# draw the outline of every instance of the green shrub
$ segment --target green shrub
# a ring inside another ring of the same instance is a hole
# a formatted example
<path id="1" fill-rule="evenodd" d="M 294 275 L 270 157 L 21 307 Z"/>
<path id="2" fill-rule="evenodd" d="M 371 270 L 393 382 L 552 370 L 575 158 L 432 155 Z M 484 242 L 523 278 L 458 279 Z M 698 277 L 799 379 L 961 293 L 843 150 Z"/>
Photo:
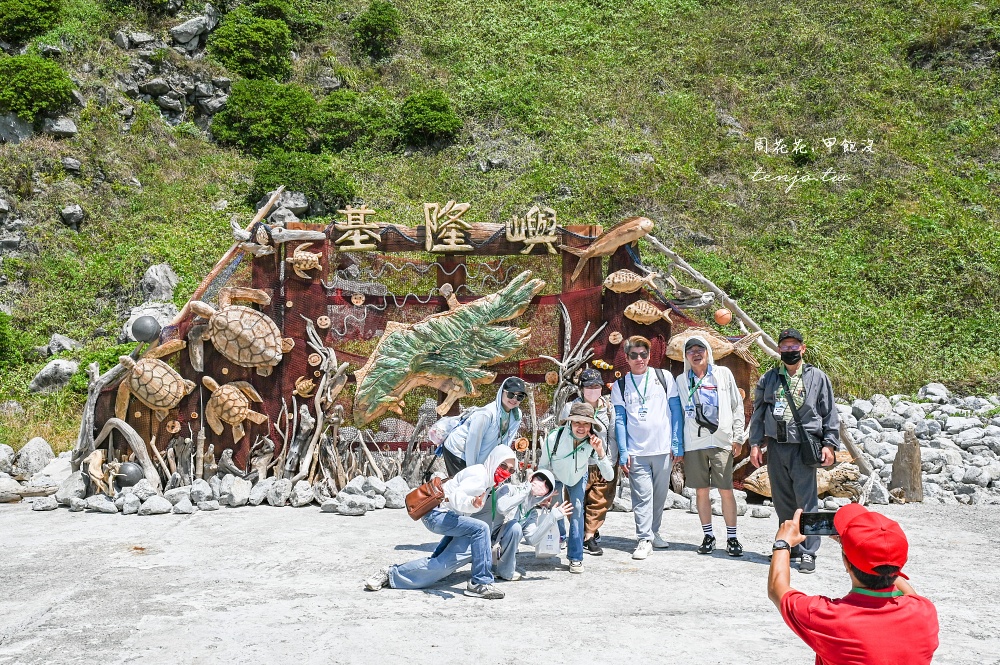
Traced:
<path id="1" fill-rule="evenodd" d="M 404 100 L 401 110 L 401 134 L 411 145 L 424 145 L 453 137 L 462 126 L 462 121 L 451 108 L 450 101 L 444 93 L 438 90 L 431 90 L 412 94 Z"/>
<path id="2" fill-rule="evenodd" d="M 263 157 L 255 169 L 253 182 L 249 196 L 250 202 L 255 202 L 274 189 L 283 184 L 287 190 L 303 192 L 312 201 L 319 200 L 328 208 L 340 207 L 354 198 L 354 183 L 346 176 L 336 172 L 331 156 L 289 151 L 276 149 Z"/>
<path id="3" fill-rule="evenodd" d="M 73 82 L 58 64 L 34 54 L 9 57 L 0 57 L 0 81 L 4 81 L 0 88 L 0 111 L 16 113 L 22 119 L 31 119 L 40 112 L 60 110 L 72 101 Z"/>
<path id="4" fill-rule="evenodd" d="M 310 13 L 298 9 L 286 0 L 259 0 L 249 6 L 249 10 L 257 17 L 266 19 L 282 21 L 287 25 L 294 36 L 307 41 L 317 38 L 324 27 L 323 23 Z"/>
<path id="5" fill-rule="evenodd" d="M 13 43 L 23 43 L 33 37 L 47 32 L 56 25 L 61 4 L 61 0 L 0 0 L 0 39 Z"/>
<path id="6" fill-rule="evenodd" d="M 274 79 L 282 81 L 288 78 L 292 71 L 290 55 L 292 40 L 289 28 L 283 21 L 261 18 L 254 15 L 246 8 L 240 7 L 227 14 L 209 39 L 207 45 L 210 55 L 232 72 L 249 79 Z"/>
<path id="7" fill-rule="evenodd" d="M 319 111 L 315 125 L 323 148 L 331 150 L 341 150 L 356 144 L 360 146 L 377 145 L 381 147 L 390 147 L 398 141 L 397 117 L 398 111 L 391 97 L 381 89 L 364 95 L 348 90 L 341 90 L 329 94 L 320 102 Z"/>
<path id="8" fill-rule="evenodd" d="M 379 60 L 390 55 L 399 39 L 401 31 L 400 13 L 391 3 L 383 0 L 374 0 L 366 11 L 358 15 L 351 23 L 351 27 L 355 40 L 355 44 L 358 51 L 374 60 Z"/>
<path id="9" fill-rule="evenodd" d="M 13 368 L 19 366 L 23 360 L 23 350 L 20 340 L 24 337 L 15 332 L 10 315 L 0 312 L 0 368 Z"/>
<path id="10" fill-rule="evenodd" d="M 104 349 L 93 349 L 80 352 L 79 359 L 79 369 L 71 378 L 68 384 L 68 388 L 71 392 L 86 395 L 88 390 L 89 378 L 86 371 L 90 364 L 96 361 L 99 365 L 100 372 L 104 373 L 119 363 L 119 357 L 130 354 L 136 348 L 136 342 L 108 347 Z"/>
<path id="11" fill-rule="evenodd" d="M 211 130 L 214 137 L 221 144 L 235 146 L 245 151 L 258 156 L 278 147 L 297 152 L 308 152 L 315 148 L 315 136 L 310 126 L 319 105 L 305 88 L 294 84 L 282 84 L 266 81 L 241 80 L 234 82 L 226 107 L 214 117 Z"/>

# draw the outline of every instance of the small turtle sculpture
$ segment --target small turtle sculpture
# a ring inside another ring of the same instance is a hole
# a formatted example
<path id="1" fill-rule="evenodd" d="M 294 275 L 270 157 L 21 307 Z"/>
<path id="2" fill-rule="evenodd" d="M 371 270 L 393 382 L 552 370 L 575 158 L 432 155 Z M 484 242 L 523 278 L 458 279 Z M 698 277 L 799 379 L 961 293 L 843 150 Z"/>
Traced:
<path id="1" fill-rule="evenodd" d="M 130 396 L 134 395 L 142 404 L 153 410 L 159 422 L 163 421 L 171 409 L 177 407 L 183 397 L 192 392 L 196 384 L 185 379 L 169 365 L 159 359 L 170 355 L 184 348 L 187 344 L 182 340 L 174 340 L 155 347 L 142 358 L 135 360 L 129 356 L 120 356 L 119 361 L 129 372 L 119 385 L 115 407 L 115 413 L 118 418 L 124 420 L 127 414 Z"/>
<path id="2" fill-rule="evenodd" d="M 257 424 L 267 423 L 267 416 L 251 410 L 251 400 L 260 403 L 262 399 L 258 392 L 249 383 L 242 381 L 233 382 L 220 386 L 211 376 L 202 376 L 202 383 L 212 394 L 205 408 L 205 420 L 217 435 L 222 435 L 224 423 L 231 425 L 234 441 L 238 443 L 245 435 L 243 421 L 248 419 Z"/>
<path id="3" fill-rule="evenodd" d="M 308 242 L 297 246 L 293 253 L 293 256 L 285 259 L 286 262 L 291 263 L 294 271 L 298 276 L 304 279 L 313 279 L 310 275 L 306 274 L 306 271 L 322 268 L 320 262 L 323 254 L 305 251 L 314 243 Z"/>
<path id="4" fill-rule="evenodd" d="M 283 355 L 294 347 L 294 339 L 283 338 L 277 325 L 265 314 L 249 307 L 231 304 L 232 300 L 239 299 L 266 305 L 270 303 L 270 296 L 258 289 L 234 287 L 225 287 L 219 291 L 219 311 L 202 301 L 190 301 L 190 308 L 197 314 L 208 319 L 206 331 L 201 340 L 210 339 L 217 350 L 230 361 L 240 366 L 256 368 L 257 375 L 269 376 L 274 368 L 282 359 Z"/>

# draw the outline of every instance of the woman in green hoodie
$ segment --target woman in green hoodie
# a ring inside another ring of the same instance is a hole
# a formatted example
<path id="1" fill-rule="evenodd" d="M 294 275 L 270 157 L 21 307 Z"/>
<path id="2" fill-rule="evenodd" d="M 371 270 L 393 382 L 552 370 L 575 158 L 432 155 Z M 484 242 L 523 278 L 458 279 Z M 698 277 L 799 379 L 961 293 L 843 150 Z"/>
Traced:
<path id="1" fill-rule="evenodd" d="M 590 463 L 593 459 L 602 477 L 609 482 L 614 478 L 613 466 L 605 451 L 602 441 L 594 432 L 602 432 L 605 428 L 594 416 L 594 407 L 584 402 L 572 404 L 569 415 L 565 418 L 562 425 L 549 433 L 544 442 L 539 468 L 551 470 L 557 481 L 566 486 L 572 508 L 567 546 L 567 553 L 570 563 L 569 570 L 573 573 L 583 573 L 584 502 Z"/>

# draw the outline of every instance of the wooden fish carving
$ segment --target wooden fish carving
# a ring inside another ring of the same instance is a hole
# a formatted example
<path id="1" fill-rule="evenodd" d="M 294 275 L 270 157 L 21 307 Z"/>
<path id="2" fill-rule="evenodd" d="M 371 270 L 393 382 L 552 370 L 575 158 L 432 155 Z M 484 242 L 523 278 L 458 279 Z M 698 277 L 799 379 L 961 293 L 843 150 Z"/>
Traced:
<path id="1" fill-rule="evenodd" d="M 636 291 L 646 285 L 653 286 L 653 281 L 658 275 L 655 273 L 651 273 L 645 277 L 643 277 L 627 269 L 622 269 L 613 273 L 606 278 L 603 284 L 604 288 L 606 288 L 617 293 L 631 293 Z"/>
<path id="2" fill-rule="evenodd" d="M 579 261 L 571 277 L 571 282 L 576 280 L 586 264 L 592 258 L 612 255 L 620 247 L 635 241 L 651 232 L 654 226 L 652 221 L 644 217 L 631 217 L 616 225 L 603 234 L 589 246 L 585 248 L 575 248 L 560 244 L 560 249 L 579 257 Z"/>
<path id="3" fill-rule="evenodd" d="M 626 308 L 624 312 L 624 316 L 638 323 L 646 325 L 652 324 L 660 320 L 671 322 L 669 312 L 661 310 L 651 303 L 644 300 L 640 300 L 633 303 Z"/>
<path id="4" fill-rule="evenodd" d="M 761 334 L 757 332 L 746 335 L 734 343 L 713 329 L 705 328 L 689 328 L 679 333 L 672 335 L 667 344 L 666 353 L 667 357 L 679 361 L 684 361 L 684 344 L 693 336 L 700 336 L 711 346 L 713 359 L 718 360 L 734 353 L 756 368 L 760 364 L 749 351 Z"/>

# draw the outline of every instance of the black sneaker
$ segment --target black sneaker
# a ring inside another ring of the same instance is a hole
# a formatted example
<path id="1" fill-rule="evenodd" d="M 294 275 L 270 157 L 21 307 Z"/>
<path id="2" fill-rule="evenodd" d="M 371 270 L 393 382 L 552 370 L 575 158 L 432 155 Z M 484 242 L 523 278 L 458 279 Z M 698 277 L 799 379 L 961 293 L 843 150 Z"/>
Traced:
<path id="1" fill-rule="evenodd" d="M 595 556 L 599 556 L 603 555 L 603 549 L 597 542 L 595 536 L 589 539 L 584 541 L 584 550 L 589 554 Z"/>
<path id="2" fill-rule="evenodd" d="M 598 529 L 593 536 L 593 540 L 598 543 L 599 543 L 601 539 L 601 535 Z"/>
<path id="3" fill-rule="evenodd" d="M 702 543 L 700 547 L 699 546 L 696 553 L 704 555 L 710 554 L 714 551 L 716 543 L 715 536 L 705 535 Z"/>
<path id="4" fill-rule="evenodd" d="M 743 555 L 743 548 L 737 538 L 728 538 L 727 541 L 727 555 L 734 557 L 739 557 Z"/>
<path id="5" fill-rule="evenodd" d="M 815 572 L 815 558 L 812 554 L 802 553 L 799 565 L 799 573 L 810 574 Z"/>

